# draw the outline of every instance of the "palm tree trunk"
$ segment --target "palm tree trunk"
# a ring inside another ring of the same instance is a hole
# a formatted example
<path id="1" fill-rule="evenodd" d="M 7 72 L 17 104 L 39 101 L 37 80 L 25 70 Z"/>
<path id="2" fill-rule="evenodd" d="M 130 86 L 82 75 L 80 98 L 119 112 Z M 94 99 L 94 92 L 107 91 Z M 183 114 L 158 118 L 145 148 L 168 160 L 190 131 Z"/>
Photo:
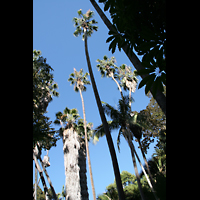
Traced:
<path id="1" fill-rule="evenodd" d="M 153 193 L 154 196 L 156 200 L 158 200 L 158 198 L 154 189 L 154 186 L 152 186 L 154 182 L 153 183 L 153 179 L 150 178 L 150 181 L 149 178 L 150 177 L 148 177 L 144 168 L 138 156 L 134 146 L 132 142 L 132 140 L 130 144 L 132 146 L 131 151 L 133 151 L 133 155 L 135 153 L 136 156 L 141 167 L 144 174 L 146 178 L 150 188 Z M 130 133 L 130 130 L 129 131 Z"/>
<path id="2" fill-rule="evenodd" d="M 96 196 L 95 191 L 93 178 L 91 164 L 89 150 L 89 148 L 87 134 L 87 126 L 86 122 L 85 109 L 84 102 L 81 89 L 79 88 L 80 95 L 81 97 L 83 112 L 84 122 L 85 138 L 86 149 L 88 161 L 89 169 L 91 183 L 93 196 L 93 200 L 96 200 Z"/>
<path id="3" fill-rule="evenodd" d="M 133 51 L 129 51 L 127 54 L 128 46 L 126 45 L 125 44 L 122 48 L 125 53 L 129 59 L 132 63 L 136 70 L 138 71 L 145 68 L 142 65 L 140 61 Z M 101 9 L 95 1 L 96 0 L 90 0 L 93 6 L 96 10 L 103 21 L 109 30 L 116 31 L 112 28 L 112 24 L 111 23 L 106 16 L 102 11 Z M 166 98 L 164 94 L 158 90 L 155 98 L 160 107 L 166 116 Z M 143 79 L 148 75 L 140 75 L 142 78 Z M 152 94 L 152 87 L 150 90 Z"/>
<path id="4" fill-rule="evenodd" d="M 87 180 L 85 175 L 85 177 L 81 176 L 81 172 L 82 165 L 84 168 L 84 172 L 82 173 L 86 173 L 85 164 L 84 160 L 80 162 L 80 151 L 81 147 L 80 142 L 80 138 L 77 133 L 73 130 L 73 126 L 72 128 L 64 130 L 63 135 L 64 140 L 63 141 L 64 162 L 65 170 L 65 176 L 66 178 L 65 183 L 66 195 L 66 199 L 79 200 L 88 200 L 87 185 Z M 83 196 L 83 192 L 84 190 L 84 194 Z"/>
<path id="5" fill-rule="evenodd" d="M 140 179 L 137 167 L 134 153 L 135 151 L 135 149 L 128 133 L 128 137 L 126 133 L 124 133 L 124 137 L 128 143 L 129 146 L 131 150 L 131 152 L 134 168 L 137 181 L 138 185 L 138 186 L 142 200 L 145 200 L 144 194 L 142 188 L 140 181 Z"/>
<path id="6" fill-rule="evenodd" d="M 119 168 L 116 156 L 116 154 L 111 136 L 106 118 L 105 117 L 105 116 L 101 102 L 96 85 L 93 74 L 89 56 L 87 44 L 87 34 L 86 29 L 84 30 L 85 36 L 85 50 L 86 58 L 91 79 L 92 85 L 96 100 L 100 115 L 103 125 L 106 136 L 107 141 L 110 152 L 115 175 L 118 192 L 119 196 L 119 200 L 124 200 L 125 198 L 120 175 Z"/>
<path id="7" fill-rule="evenodd" d="M 113 80 L 114 80 L 118 87 L 121 95 L 122 99 L 124 99 L 122 91 L 120 86 L 116 79 L 115 79 L 113 75 L 111 76 Z"/>
<path id="8" fill-rule="evenodd" d="M 142 153 L 143 158 L 145 162 L 145 164 L 147 168 L 148 174 L 149 174 L 152 185 L 154 186 L 154 183 L 152 175 L 150 171 L 148 163 L 146 159 L 146 157 L 143 150 L 142 151 L 142 146 L 140 140 L 138 140 L 139 145 Z"/>

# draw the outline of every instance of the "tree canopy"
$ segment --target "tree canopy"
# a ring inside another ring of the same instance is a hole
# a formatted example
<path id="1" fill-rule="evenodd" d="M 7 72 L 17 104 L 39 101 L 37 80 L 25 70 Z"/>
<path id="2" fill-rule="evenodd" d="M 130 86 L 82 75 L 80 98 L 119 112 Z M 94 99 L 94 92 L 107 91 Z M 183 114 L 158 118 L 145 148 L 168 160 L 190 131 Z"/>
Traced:
<path id="1" fill-rule="evenodd" d="M 109 31 L 109 35 L 111 35 L 106 42 L 110 42 L 109 49 L 114 53 L 117 45 L 120 51 L 125 44 L 128 45 L 128 51 L 132 51 L 133 47 L 138 54 L 143 56 L 142 61 L 143 69 L 137 72 L 138 75 L 147 75 L 140 83 L 138 89 L 146 85 L 145 90 L 146 95 L 152 86 L 154 98 L 158 89 L 162 92 L 164 91 L 163 84 L 166 85 L 166 0 L 150 0 L 146 1 L 134 0 L 99 0 L 99 2 L 104 3 L 104 11 L 109 11 L 112 19 L 113 25 L 113 31 Z"/>
<path id="2" fill-rule="evenodd" d="M 50 72 L 54 70 L 53 69 L 50 65 L 46 63 L 47 59 L 42 57 L 41 55 L 41 51 L 39 50 L 33 50 L 33 149 L 36 143 L 37 142 L 41 142 L 40 147 L 50 149 L 51 147 L 56 145 L 57 137 L 55 134 L 54 128 L 51 127 L 51 123 L 52 123 L 46 115 L 45 116 L 47 107 L 52 100 L 53 95 L 54 96 L 59 96 L 59 93 L 55 90 L 59 87 L 58 86 L 54 81 L 53 74 Z"/>

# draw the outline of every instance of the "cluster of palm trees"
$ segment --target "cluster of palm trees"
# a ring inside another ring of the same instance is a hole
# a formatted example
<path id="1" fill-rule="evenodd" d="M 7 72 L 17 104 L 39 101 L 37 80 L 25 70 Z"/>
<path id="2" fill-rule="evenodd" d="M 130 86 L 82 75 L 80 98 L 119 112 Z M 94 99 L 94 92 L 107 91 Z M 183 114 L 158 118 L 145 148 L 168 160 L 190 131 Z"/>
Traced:
<path id="1" fill-rule="evenodd" d="M 92 133 L 91 128 L 92 127 L 87 125 L 85 111 L 84 101 L 82 92 L 86 90 L 86 85 L 91 84 L 87 77 L 89 74 L 91 79 L 93 89 L 100 115 L 103 123 L 95 129 L 92 134 L 92 138 L 97 141 L 102 136 L 106 135 L 110 151 L 118 189 L 119 199 L 124 199 L 124 195 L 115 151 L 110 133 L 114 129 L 119 129 L 118 142 L 118 148 L 120 141 L 120 137 L 122 134 L 127 141 L 131 151 L 133 163 L 140 192 L 142 199 L 145 199 L 142 189 L 138 172 L 135 156 L 137 157 L 150 186 L 157 200 L 157 198 L 153 186 L 153 181 L 149 179 L 145 170 L 144 169 L 136 152 L 132 141 L 134 136 L 139 142 L 142 135 L 142 126 L 136 122 L 138 113 L 131 111 L 131 103 L 133 100 L 130 94 L 135 91 L 138 80 L 136 76 L 136 71 L 132 71 L 132 69 L 124 64 L 119 67 L 116 66 L 116 61 L 114 57 L 109 58 L 105 55 L 102 60 L 97 59 L 97 67 L 103 77 L 111 77 L 117 85 L 121 95 L 117 109 L 106 103 L 101 101 L 96 86 L 93 74 L 87 44 L 87 37 L 91 35 L 95 29 L 96 32 L 98 28 L 95 24 L 98 23 L 92 18 L 94 13 L 88 9 L 87 14 L 83 14 L 81 8 L 78 12 L 79 18 L 73 18 L 76 28 L 74 35 L 77 36 L 83 34 L 82 38 L 85 44 L 85 52 L 89 73 L 83 73 L 83 69 L 77 71 L 74 67 L 74 72 L 71 74 L 69 80 L 74 87 L 75 91 L 80 93 L 83 111 L 83 120 L 81 119 L 77 120 L 79 116 L 76 109 L 69 110 L 71 109 L 66 108 L 63 113 L 59 112 L 56 115 L 57 118 L 55 122 L 63 127 L 60 129 L 63 140 L 63 149 L 65 154 L 69 154 L 73 151 L 69 148 L 75 146 L 76 151 L 73 152 L 78 156 L 77 151 L 78 153 L 77 141 L 80 141 L 80 137 L 84 140 L 86 148 L 86 154 L 88 159 L 88 163 L 93 195 L 93 199 L 96 199 L 95 189 L 93 180 L 88 141 L 90 138 L 88 134 L 89 129 Z M 82 166 L 78 166 L 78 157 L 75 157 L 73 166 L 65 157 L 66 178 L 70 174 L 70 170 L 74 169 L 74 164 L 80 171 Z M 73 187 L 74 183 L 69 183 L 69 180 L 80 182 L 80 176 L 76 175 L 77 179 L 71 178 L 66 179 L 66 193 L 70 196 L 74 196 L 74 191 L 69 189 L 67 188 Z M 141 146 L 140 147 L 141 151 L 146 164 L 149 175 L 151 177 L 146 158 Z M 122 89 L 129 90 L 129 96 L 124 96 Z M 104 113 L 105 113 L 113 120 L 107 122 Z M 80 185 L 77 190 L 81 196 Z M 73 144 L 67 144 L 70 140 Z M 73 135 L 74 139 L 69 139 Z M 63 123 L 67 124 L 64 127 Z M 82 120 L 83 124 L 79 122 Z M 65 151 L 67 147 L 68 151 Z M 73 192 L 71 195 L 70 191 Z"/>
<path id="2" fill-rule="evenodd" d="M 102 60 L 97 59 L 97 67 L 103 77 L 111 77 L 117 85 L 118 88 L 121 95 L 117 109 L 106 103 L 101 101 L 96 85 L 93 73 L 88 50 L 87 38 L 95 31 L 99 28 L 96 26 L 97 22 L 93 19 L 94 12 L 89 10 L 83 15 L 81 8 L 78 12 L 79 18 L 75 17 L 73 19 L 76 29 L 73 36 L 83 35 L 81 36 L 84 41 L 86 58 L 89 72 L 84 74 L 82 68 L 78 72 L 74 67 L 74 72 L 70 74 L 68 81 L 74 86 L 74 90 L 80 93 L 83 111 L 83 118 L 82 120 L 76 108 L 70 109 L 66 107 L 63 112 L 57 112 L 54 123 L 60 125 L 59 133 L 63 140 L 64 161 L 66 180 L 65 186 L 66 194 L 66 199 L 88 199 L 86 169 L 86 158 L 87 156 L 93 195 L 93 199 L 96 200 L 96 197 L 90 158 L 88 141 L 91 139 L 98 141 L 100 137 L 106 136 L 107 141 L 111 156 L 115 176 L 119 198 L 121 200 L 125 200 L 116 154 L 110 132 L 115 129 L 119 129 L 119 132 L 117 142 L 119 149 L 120 140 L 120 136 L 123 136 L 127 142 L 130 148 L 136 177 L 142 200 L 146 199 L 143 193 L 137 168 L 135 156 L 136 156 L 148 181 L 150 187 L 156 199 L 158 199 L 154 190 L 154 184 L 140 141 L 142 134 L 142 124 L 138 122 L 138 114 L 136 111 L 132 112 L 131 108 L 131 104 L 133 101 L 131 94 L 135 91 L 138 80 L 136 76 L 136 72 L 124 64 L 119 67 L 116 66 L 116 61 L 114 57 L 109 58 L 105 55 Z M 83 96 L 82 92 L 86 91 L 86 85 L 91 84 L 87 77 L 90 76 L 91 81 L 100 116 L 103 123 L 93 130 L 92 127 L 92 123 L 87 123 Z M 138 156 L 133 143 L 133 138 L 137 138 L 146 165 L 147 173 L 144 169 Z M 130 91 L 128 96 L 124 95 L 122 89 Z M 110 121 L 106 121 L 105 113 L 113 120 Z"/>

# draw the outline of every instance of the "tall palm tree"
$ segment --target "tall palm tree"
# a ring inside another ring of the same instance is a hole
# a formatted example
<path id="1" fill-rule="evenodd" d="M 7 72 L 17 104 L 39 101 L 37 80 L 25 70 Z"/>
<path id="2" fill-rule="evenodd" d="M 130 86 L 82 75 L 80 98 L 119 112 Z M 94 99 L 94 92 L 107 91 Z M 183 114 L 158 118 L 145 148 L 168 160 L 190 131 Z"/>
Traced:
<path id="1" fill-rule="evenodd" d="M 116 69 L 118 69 L 118 68 L 115 64 L 116 61 L 114 56 L 109 59 L 106 55 L 105 55 L 102 60 L 97 59 L 97 62 L 99 62 L 99 64 L 97 64 L 97 67 L 100 72 L 103 78 L 104 77 L 110 77 L 114 80 L 117 85 L 121 95 L 121 96 L 123 100 L 123 94 L 120 86 L 116 79 Z"/>
<path id="2" fill-rule="evenodd" d="M 78 113 L 77 109 L 70 109 L 66 107 L 63 112 L 56 112 L 56 120 L 53 122 L 56 124 L 60 124 L 61 128 L 59 129 L 60 135 L 63 139 L 64 162 L 65 168 L 65 172 L 66 180 L 65 184 L 66 192 L 66 199 L 88 200 L 88 193 L 86 171 L 86 149 L 85 147 L 83 122 Z M 89 128 L 91 129 L 91 125 L 87 127 L 87 132 L 90 133 Z"/>
<path id="3" fill-rule="evenodd" d="M 106 118 L 103 109 L 101 102 L 96 85 L 92 69 L 88 51 L 87 38 L 87 36 L 91 36 L 93 32 L 94 29 L 96 32 L 98 27 L 93 25 L 97 23 L 94 19 L 92 21 L 91 18 L 93 17 L 94 13 L 93 11 L 88 10 L 86 14 L 83 14 L 81 9 L 80 11 L 79 9 L 78 14 L 80 18 L 73 18 L 74 23 L 75 21 L 76 30 L 74 33 L 75 36 L 81 35 L 82 32 L 83 34 L 83 38 L 85 45 L 85 51 L 88 68 L 91 79 L 92 85 L 96 100 L 100 115 L 103 125 L 105 131 L 106 137 L 110 152 L 116 180 L 117 187 L 119 195 L 119 199 L 121 200 L 125 199 L 124 192 L 122 186 L 118 163 L 117 161 L 116 154 L 111 136 Z"/>
<path id="4" fill-rule="evenodd" d="M 151 173 L 147 170 L 150 177 L 150 181 L 143 166 L 138 156 L 134 146 L 132 142 L 133 138 L 133 136 L 138 139 L 139 141 L 142 135 L 142 127 L 141 125 L 137 123 L 137 113 L 133 116 L 130 115 L 130 107 L 128 106 L 129 98 L 130 97 L 125 96 L 123 100 L 119 100 L 118 108 L 117 110 L 110 105 L 106 103 L 104 103 L 104 107 L 103 107 L 107 115 L 111 117 L 113 120 L 108 122 L 111 130 L 118 129 L 119 129 L 119 132 L 117 142 L 118 147 L 119 149 L 120 137 L 122 134 L 127 141 L 131 151 L 133 162 L 134 167 L 141 196 L 144 196 L 142 191 L 138 172 L 137 168 L 134 154 L 135 154 L 138 160 L 143 172 L 152 191 L 154 195 L 155 199 L 158 199 L 153 186 L 153 178 L 151 178 Z M 103 132 L 102 125 L 101 125 L 95 129 L 95 134 L 97 138 L 102 137 L 105 133 Z M 142 151 L 141 143 L 140 144 L 139 142 L 142 153 L 143 154 L 145 153 Z M 143 156 L 144 160 L 146 157 L 144 159 L 144 155 Z M 147 167 L 148 169 L 148 164 Z"/>
<path id="5" fill-rule="evenodd" d="M 132 141 L 133 136 L 132 135 L 129 128 L 130 118 L 130 108 L 128 105 L 129 99 L 126 95 L 124 98 L 119 100 L 118 109 L 116 109 L 110 105 L 104 102 L 104 106 L 103 107 L 106 114 L 113 119 L 113 120 L 109 122 L 109 128 L 113 130 L 114 129 L 119 129 L 119 132 L 117 142 L 118 147 L 119 149 L 120 137 L 122 135 L 123 135 L 129 146 L 131 150 L 131 152 L 133 163 L 134 168 L 137 180 L 138 185 L 142 200 L 144 200 L 145 199 L 144 194 L 142 190 L 142 185 L 141 187 L 140 179 L 136 163 L 135 156 L 136 152 L 133 144 Z M 105 134 L 103 130 L 102 129 L 102 125 L 101 125 L 95 129 L 94 135 L 95 135 L 98 137 L 102 136 Z"/>
<path id="6" fill-rule="evenodd" d="M 122 48 L 125 53 L 133 65 L 136 69 L 138 71 L 144 68 L 141 63 L 141 62 L 133 51 L 128 50 L 128 46 L 126 43 Z M 91 3 L 98 13 L 104 23 L 110 31 L 113 31 L 121 37 L 121 35 L 119 35 L 113 27 L 113 25 L 106 16 L 98 5 L 95 0 L 90 0 Z M 156 94 L 155 98 L 160 107 L 166 116 L 166 98 L 164 94 L 158 90 Z M 145 73 L 144 75 L 140 75 L 143 80 L 147 75 Z M 152 88 L 150 90 L 152 93 Z"/>
<path id="7" fill-rule="evenodd" d="M 74 67 L 74 73 L 72 73 L 70 74 L 70 78 L 67 80 L 71 82 L 71 85 L 74 85 L 74 89 L 77 93 L 79 90 L 82 103 L 83 112 L 84 122 L 84 127 L 85 137 L 86 149 L 88 161 L 90 177 L 92 189 L 93 195 L 93 199 L 96 200 L 96 197 L 94 184 L 92 172 L 91 163 L 90 159 L 89 148 L 87 134 L 87 128 L 85 112 L 84 100 L 83 99 L 82 91 L 86 91 L 86 89 L 85 85 L 90 84 L 90 81 L 88 81 L 87 77 L 89 74 L 87 73 L 83 74 L 83 69 L 82 69 L 78 72 Z"/>
<path id="8" fill-rule="evenodd" d="M 118 68 L 117 73 L 118 73 L 117 76 L 121 84 L 121 85 L 126 92 L 127 88 L 129 91 L 129 106 L 131 110 L 131 95 L 132 91 L 134 93 L 136 89 L 136 87 L 138 80 L 136 76 L 136 70 L 132 72 L 131 67 L 129 67 L 124 64 L 123 64 Z"/>
<path id="9" fill-rule="evenodd" d="M 132 100 L 131 93 L 135 92 L 138 80 L 136 76 L 136 70 L 132 72 L 132 69 L 124 64 L 123 64 L 119 67 L 117 67 L 114 63 L 116 62 L 115 57 L 111 57 L 110 61 L 107 56 L 104 56 L 103 60 L 96 59 L 100 63 L 96 65 L 98 69 L 101 73 L 102 77 L 110 77 L 114 80 L 117 85 L 121 95 L 123 103 L 124 102 L 125 103 L 125 100 L 122 92 L 121 85 L 126 92 L 127 88 L 129 91 L 129 113 L 125 113 L 125 115 L 127 115 L 126 119 L 131 119 L 131 124 L 130 122 L 127 128 L 129 132 L 131 131 L 137 139 L 138 142 L 143 156 L 143 158 L 147 167 L 147 170 L 149 174 L 151 181 L 151 183 L 141 163 L 136 151 L 134 149 L 134 146 L 132 146 L 132 141 L 130 145 L 129 145 L 132 151 L 133 157 L 134 155 L 134 151 L 136 156 L 145 175 L 147 179 L 149 185 L 154 194 L 155 198 L 157 199 L 154 189 L 152 185 L 153 184 L 154 186 L 154 182 L 148 166 L 148 164 L 140 141 L 142 134 L 141 129 L 141 125 L 137 123 L 137 113 L 135 112 L 131 113 L 131 104 Z M 124 105 L 123 109 L 125 109 L 121 112 L 125 112 L 128 110 L 124 108 L 127 106 L 125 105 Z M 117 78 L 120 82 L 120 84 L 119 84 L 115 78 Z M 118 143 L 120 138 L 121 137 L 118 137 Z M 96 136 L 97 140 L 98 142 L 98 136 Z M 119 144 L 118 147 L 119 149 Z"/>

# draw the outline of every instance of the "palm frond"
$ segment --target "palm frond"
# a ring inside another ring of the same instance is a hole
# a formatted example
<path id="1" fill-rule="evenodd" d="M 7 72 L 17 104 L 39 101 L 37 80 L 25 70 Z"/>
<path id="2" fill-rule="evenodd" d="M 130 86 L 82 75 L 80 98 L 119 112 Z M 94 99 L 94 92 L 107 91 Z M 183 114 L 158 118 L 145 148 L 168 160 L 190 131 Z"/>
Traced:
<path id="1" fill-rule="evenodd" d="M 105 113 L 114 120 L 115 119 L 120 118 L 120 112 L 110 105 L 108 103 L 102 102 L 104 104 L 103 107 Z"/>
<path id="2" fill-rule="evenodd" d="M 120 142 L 120 136 L 123 135 L 123 131 L 122 128 L 123 130 L 122 126 L 119 131 L 117 139 L 117 145 L 119 153 L 120 151 L 120 146 L 119 148 Z"/>
<path id="3" fill-rule="evenodd" d="M 63 112 L 65 114 L 69 114 L 70 113 L 70 109 L 67 107 L 66 107 Z"/>

